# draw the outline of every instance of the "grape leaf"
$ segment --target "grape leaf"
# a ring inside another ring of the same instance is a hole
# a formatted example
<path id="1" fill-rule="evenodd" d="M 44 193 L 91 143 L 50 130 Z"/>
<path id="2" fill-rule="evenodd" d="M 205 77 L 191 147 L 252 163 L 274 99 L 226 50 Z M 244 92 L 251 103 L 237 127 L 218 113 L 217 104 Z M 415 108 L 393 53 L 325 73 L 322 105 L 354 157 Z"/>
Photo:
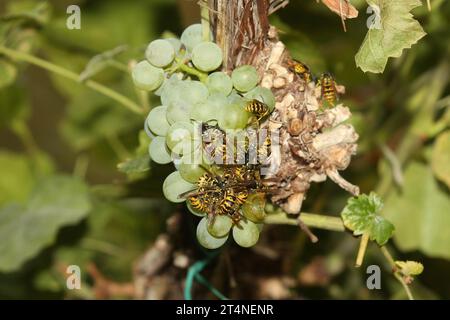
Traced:
<path id="1" fill-rule="evenodd" d="M 389 0 L 366 0 L 374 12 L 367 22 L 371 23 L 365 38 L 355 58 L 356 65 L 365 72 L 383 73 L 389 57 L 400 57 L 403 50 L 409 48 L 419 40 L 426 35 L 419 22 L 415 20 L 410 12 L 414 8 L 421 6 L 421 1 L 417 0 L 399 0 L 395 1 Z"/>
<path id="2" fill-rule="evenodd" d="M 142 173 L 150 170 L 150 157 L 148 151 L 148 147 L 150 142 L 150 138 L 147 135 L 143 129 L 139 134 L 139 145 L 136 150 L 133 158 L 128 159 L 123 162 L 118 164 L 118 170 L 129 175 L 132 174 Z"/>
<path id="3" fill-rule="evenodd" d="M 364 233 L 369 233 L 370 239 L 375 241 L 380 245 L 384 245 L 392 235 L 395 229 L 393 224 L 378 214 L 383 206 L 381 198 L 372 191 L 369 195 L 363 194 L 357 197 L 353 197 L 349 199 L 346 206 L 343 210 L 341 214 L 344 224 L 348 229 L 352 230 L 354 235 L 361 235 Z"/>
<path id="4" fill-rule="evenodd" d="M 406 169 L 404 175 L 404 186 L 402 192 L 398 191 L 392 194 L 386 201 L 384 210 L 385 216 L 393 222 L 396 226 L 396 236 L 394 240 L 401 250 L 407 251 L 416 250 L 420 250 L 430 256 L 450 259 L 450 214 L 450 198 L 447 191 L 439 185 L 433 175 L 431 168 L 421 163 L 413 162 Z"/>
<path id="5" fill-rule="evenodd" d="M 90 204 L 87 186 L 81 181 L 75 178 L 66 176 L 53 176 L 40 181 L 30 196 L 28 201 L 25 205 L 13 204 L 3 207 L 0 211 L 0 271 L 9 272 L 19 269 L 22 264 L 37 254 L 40 250 L 49 245 L 54 241 L 57 231 L 60 227 L 76 223 L 86 216 L 90 208 Z"/>
<path id="6" fill-rule="evenodd" d="M 395 261 L 396 266 L 399 268 L 401 273 L 405 276 L 414 276 L 418 275 L 422 273 L 424 269 L 423 264 L 415 261 Z"/>
<path id="7" fill-rule="evenodd" d="M 447 130 L 439 135 L 436 140 L 433 147 L 432 156 L 431 166 L 434 174 L 438 179 L 442 181 L 450 188 L 450 130 Z"/>
<path id="8" fill-rule="evenodd" d="M 1 206 L 9 202 L 17 202 L 21 203 L 25 201 L 34 187 L 38 179 L 48 175 L 54 171 L 53 164 L 46 154 L 40 152 L 31 158 L 21 154 L 0 150 L 0 206 Z"/>
<path id="9" fill-rule="evenodd" d="M 127 45 L 122 45 L 112 49 L 99 54 L 91 58 L 85 68 L 80 74 L 80 81 L 84 81 L 92 77 L 103 70 L 111 65 L 115 61 L 114 58 L 118 55 L 123 52 L 127 49 Z"/>

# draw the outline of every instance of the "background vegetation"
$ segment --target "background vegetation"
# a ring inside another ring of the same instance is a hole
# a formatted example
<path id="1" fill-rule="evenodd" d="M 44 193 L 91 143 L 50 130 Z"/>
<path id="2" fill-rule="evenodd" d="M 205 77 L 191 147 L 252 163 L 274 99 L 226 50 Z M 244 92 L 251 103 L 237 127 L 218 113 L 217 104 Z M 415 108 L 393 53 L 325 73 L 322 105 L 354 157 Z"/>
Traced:
<path id="1" fill-rule="evenodd" d="M 142 130 L 145 115 L 130 111 L 114 100 L 70 79 L 0 54 L 0 298 L 112 298 L 133 296 L 126 289 L 117 294 L 103 294 L 98 290 L 99 276 L 126 287 L 133 279 L 133 265 L 165 228 L 168 217 L 183 209 L 170 204 L 162 197 L 161 184 L 172 168 L 152 164 L 148 171 L 126 173 L 126 159 L 145 156 L 148 141 Z M 343 175 L 367 193 L 374 189 L 386 200 L 382 213 L 397 227 L 391 249 L 400 260 L 419 260 L 426 266 L 423 273 L 411 286 L 417 298 L 450 299 L 449 273 L 450 269 L 450 129 L 449 63 L 450 49 L 450 2 L 442 0 L 433 0 L 431 12 L 424 5 L 412 11 L 428 34 L 399 58 L 390 60 L 383 74 L 365 74 L 355 66 L 355 55 L 367 32 L 366 1 L 351 1 L 360 10 L 358 19 L 347 20 L 347 33 L 342 30 L 340 19 L 323 5 L 312 0 L 294 1 L 270 17 L 292 55 L 309 65 L 315 75 L 329 70 L 348 92 L 341 100 L 352 109 L 354 125 L 360 135 L 358 153 Z M 154 97 L 145 100 L 133 87 L 128 68 L 130 61 L 142 59 L 145 46 L 166 31 L 179 34 L 184 27 L 199 20 L 198 7 L 194 1 L 155 0 L 39 1 L 1 1 L 0 45 L 33 54 L 79 75 L 94 56 L 119 47 L 120 54 L 103 62 L 91 79 L 108 87 L 149 108 L 157 103 Z M 235 297 L 260 298 L 316 298 L 385 299 L 406 298 L 399 284 L 389 273 L 389 267 L 374 243 L 370 246 L 362 269 L 353 268 L 358 242 L 349 234 L 318 231 L 319 244 L 311 244 L 297 228 L 286 226 L 271 226 L 257 250 L 233 248 L 232 263 L 234 274 L 254 275 L 252 279 L 237 284 Z M 330 181 L 312 187 L 302 209 L 306 211 L 338 216 L 349 196 Z M 377 264 L 387 269 L 382 278 L 382 290 L 367 290 L 365 267 L 370 264 Z M 68 291 L 65 286 L 65 266 L 74 264 L 82 267 L 82 290 Z M 81 6 L 82 21 L 81 30 L 66 29 L 66 6 L 75 3 Z M 274 257 L 262 272 L 259 257 L 262 253 Z M 6 25 L 13 23 L 16 27 L 13 35 L 5 36 Z M 205 272 L 212 273 L 221 263 L 210 263 Z M 198 297 L 210 297 L 207 293 L 199 291 Z M 269 285 L 268 293 L 257 289 Z M 226 271 L 222 278 L 231 278 Z"/>

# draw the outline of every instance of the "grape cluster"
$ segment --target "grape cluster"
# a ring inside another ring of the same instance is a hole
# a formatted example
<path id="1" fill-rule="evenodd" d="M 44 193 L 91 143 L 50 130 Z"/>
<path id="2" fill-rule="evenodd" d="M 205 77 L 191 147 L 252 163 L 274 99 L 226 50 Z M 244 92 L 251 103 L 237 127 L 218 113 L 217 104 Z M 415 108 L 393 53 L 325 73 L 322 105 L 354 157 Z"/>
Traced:
<path id="1" fill-rule="evenodd" d="M 145 59 L 134 66 L 132 76 L 135 86 L 140 89 L 153 92 L 160 97 L 161 105 L 153 108 L 145 121 L 145 130 L 152 139 L 148 149 L 152 160 L 159 164 L 174 163 L 177 170 L 168 175 L 163 184 L 163 193 L 168 200 L 179 204 L 187 199 L 181 195 L 197 189 L 199 178 L 207 172 L 220 174 L 220 169 L 202 154 L 202 130 L 205 124 L 215 123 L 214 127 L 222 131 L 237 131 L 253 125 L 254 115 L 246 108 L 249 102 L 257 100 L 268 107 L 269 113 L 274 109 L 275 99 L 270 89 L 258 86 L 259 77 L 255 68 L 248 65 L 241 66 L 232 71 L 230 75 L 219 70 L 223 59 L 222 50 L 214 42 L 204 41 L 201 24 L 194 24 L 185 29 L 180 38 L 157 39 L 151 42 L 145 52 Z M 237 225 L 229 215 L 217 215 L 209 222 L 207 213 L 194 210 L 188 200 L 187 206 L 190 212 L 202 217 L 197 228 L 197 237 L 200 244 L 212 250 L 223 245 L 231 233 L 236 243 L 244 247 L 253 246 L 258 240 L 264 217 L 265 196 L 258 193 L 250 194 L 239 210 L 244 218 Z"/>

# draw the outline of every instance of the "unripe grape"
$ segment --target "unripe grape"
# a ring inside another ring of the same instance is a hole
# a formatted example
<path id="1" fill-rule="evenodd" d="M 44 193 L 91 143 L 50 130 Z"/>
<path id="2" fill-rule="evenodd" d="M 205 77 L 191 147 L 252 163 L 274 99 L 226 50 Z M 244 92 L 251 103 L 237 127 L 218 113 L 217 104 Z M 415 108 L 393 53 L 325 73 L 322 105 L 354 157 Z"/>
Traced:
<path id="1" fill-rule="evenodd" d="M 174 59 L 175 55 L 175 51 L 173 46 L 168 40 L 158 39 L 151 42 L 148 46 L 145 53 L 146 58 L 153 66 L 158 67 L 164 67 L 170 64 Z"/>
<path id="2" fill-rule="evenodd" d="M 189 81 L 181 81 L 175 86 L 173 91 L 169 92 L 173 95 L 169 98 L 170 102 L 167 112 L 167 118 L 170 123 L 181 121 L 190 121 L 190 113 L 193 106 L 198 103 L 205 102 L 208 96 L 208 91 L 205 85 L 198 81 Z"/>
<path id="3" fill-rule="evenodd" d="M 166 198 L 170 201 L 176 203 L 180 203 L 186 200 L 178 196 L 189 191 L 195 189 L 195 185 L 188 182 L 183 179 L 178 171 L 175 171 L 168 175 L 164 181 L 163 186 L 163 193 Z"/>
<path id="4" fill-rule="evenodd" d="M 157 89 L 162 83 L 164 79 L 164 73 L 163 69 L 155 67 L 147 61 L 141 61 L 135 65 L 132 71 L 132 78 L 134 83 L 136 87 L 142 90 L 153 91 Z"/>
<path id="5" fill-rule="evenodd" d="M 247 201 L 243 204 L 241 209 L 245 217 L 255 223 L 263 221 L 266 215 L 265 210 L 264 211 L 266 201 L 265 200 L 264 194 L 256 193 L 257 194 L 252 194 L 248 196 Z"/>
<path id="6" fill-rule="evenodd" d="M 215 217 L 213 224 L 208 225 L 207 230 L 208 228 L 208 231 L 213 237 L 220 238 L 224 237 L 229 234 L 230 231 L 233 224 L 232 220 L 229 216 L 225 215 L 219 215 Z"/>
<path id="7" fill-rule="evenodd" d="M 182 45 L 182 44 L 180 40 L 181 39 L 175 38 L 168 38 L 164 40 L 168 41 L 173 47 L 176 55 L 180 50 Z"/>
<path id="8" fill-rule="evenodd" d="M 189 26 L 183 31 L 183 32 L 180 39 L 188 51 L 192 51 L 192 50 L 198 43 L 202 42 L 202 25 L 200 24 L 194 24 Z"/>
<path id="9" fill-rule="evenodd" d="M 258 241 L 260 232 L 258 226 L 254 223 L 248 220 L 246 221 L 240 221 L 240 228 L 237 226 L 233 227 L 233 237 L 237 244 L 243 247 L 250 247 L 255 245 Z"/>
<path id="10" fill-rule="evenodd" d="M 146 121 L 149 129 L 154 133 L 157 135 L 161 136 L 165 136 L 170 126 L 166 118 L 167 107 L 165 106 L 159 106 L 152 109 L 149 114 Z"/>
<path id="11" fill-rule="evenodd" d="M 222 246 L 227 240 L 228 236 L 227 236 L 220 238 L 213 237 L 208 231 L 207 229 L 208 221 L 206 217 L 205 217 L 200 220 L 200 221 L 197 227 L 196 234 L 198 240 L 200 244 L 204 247 L 208 249 L 216 249 Z"/>
<path id="12" fill-rule="evenodd" d="M 245 92 L 249 91 L 255 87 L 259 81 L 259 77 L 256 69 L 252 66 L 248 65 L 244 65 L 233 70 L 231 77 L 234 86 L 238 91 Z"/>
<path id="13" fill-rule="evenodd" d="M 188 122 L 177 122 L 172 124 L 168 130 L 166 137 L 166 143 L 170 150 L 177 154 L 181 154 L 192 151 L 194 134 L 194 129 L 192 124 Z"/>
<path id="14" fill-rule="evenodd" d="M 217 92 L 222 93 L 227 96 L 231 93 L 233 86 L 232 80 L 231 79 L 226 73 L 222 72 L 214 72 L 209 75 L 206 84 L 208 88 L 210 93 L 212 93 Z"/>
<path id="15" fill-rule="evenodd" d="M 219 115 L 218 114 L 220 109 L 224 106 L 228 104 L 227 99 L 225 95 L 221 93 L 212 93 L 205 102 L 197 103 L 199 104 L 194 105 L 192 109 L 191 108 L 190 119 L 192 119 L 201 122 L 207 122 L 211 120 L 217 120 Z"/>
<path id="16" fill-rule="evenodd" d="M 240 129 L 245 128 L 251 115 L 240 105 L 236 104 L 229 104 L 224 107 L 220 110 L 219 119 L 219 126 L 223 129 Z"/>
<path id="17" fill-rule="evenodd" d="M 149 146 L 149 154 L 152 160 L 155 162 L 159 164 L 167 164 L 171 162 L 172 160 L 170 152 L 167 147 L 165 142 L 165 138 L 163 137 L 158 136 L 158 137 L 153 138 Z"/>
<path id="18" fill-rule="evenodd" d="M 189 161 L 184 161 L 181 158 L 181 162 L 178 167 L 178 171 L 179 171 L 181 176 L 187 181 L 192 183 L 196 183 L 201 176 L 206 172 L 204 168 L 205 168 L 205 165 L 196 163 L 192 163 Z"/>
<path id="19" fill-rule="evenodd" d="M 222 63 L 223 57 L 221 49 L 215 43 L 211 42 L 201 42 L 194 47 L 192 53 L 192 62 L 196 68 L 200 70 L 205 72 L 209 72 L 214 70 L 218 68 Z"/>

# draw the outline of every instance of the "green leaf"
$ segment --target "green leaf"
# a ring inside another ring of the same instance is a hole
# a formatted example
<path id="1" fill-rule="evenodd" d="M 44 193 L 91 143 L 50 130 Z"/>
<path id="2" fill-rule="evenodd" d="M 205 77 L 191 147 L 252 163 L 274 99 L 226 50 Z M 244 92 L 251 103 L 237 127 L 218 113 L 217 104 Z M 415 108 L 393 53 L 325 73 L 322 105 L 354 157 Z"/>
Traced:
<path id="1" fill-rule="evenodd" d="M 32 158 L 19 154 L 6 151 L 0 150 L 0 206 L 1 206 L 9 202 L 23 202 L 27 199 L 35 184 L 37 179 L 47 175 L 53 171 L 53 165 L 50 159 L 44 154 L 39 154 Z"/>
<path id="2" fill-rule="evenodd" d="M 384 245 L 392 235 L 395 229 L 394 225 L 379 215 L 379 213 L 383 206 L 381 198 L 372 191 L 369 195 L 363 194 L 357 197 L 353 197 L 349 199 L 346 206 L 343 210 L 341 214 L 344 224 L 347 228 L 353 231 L 353 234 L 357 236 L 368 232 L 371 240 L 375 240 L 380 245 Z"/>
<path id="3" fill-rule="evenodd" d="M 422 263 L 414 261 L 395 261 L 396 266 L 399 268 L 401 273 L 405 276 L 414 276 L 418 275 L 422 273 L 424 269 Z"/>
<path id="4" fill-rule="evenodd" d="M 127 46 L 122 45 L 102 53 L 95 56 L 89 61 L 84 70 L 80 74 L 80 81 L 84 81 L 90 78 L 111 65 L 115 61 L 114 58 L 118 55 L 126 50 Z"/>
<path id="5" fill-rule="evenodd" d="M 404 49 L 411 48 L 412 45 L 426 35 L 419 22 L 415 20 L 410 12 L 413 9 L 421 5 L 421 1 L 417 0 L 399 0 L 395 1 L 389 0 L 367 0 L 368 4 L 373 8 L 379 8 L 379 16 L 375 13 L 373 13 L 374 22 L 369 29 L 363 42 L 358 52 L 355 57 L 356 65 L 361 68 L 364 72 L 383 73 L 389 57 L 400 57 Z M 378 11 L 374 9 L 374 12 Z"/>
<path id="6" fill-rule="evenodd" d="M 433 147 L 432 156 L 431 166 L 434 174 L 437 178 L 443 182 L 450 188 L 450 130 L 447 130 L 439 135 L 436 140 Z"/>
<path id="7" fill-rule="evenodd" d="M 150 157 L 148 151 L 148 147 L 150 142 L 150 138 L 147 135 L 144 130 L 141 130 L 139 134 L 139 145 L 135 152 L 135 157 L 127 160 L 123 162 L 118 164 L 118 170 L 129 175 L 132 174 L 137 174 L 145 172 L 150 170 Z"/>
<path id="8" fill-rule="evenodd" d="M 40 181 L 32 193 L 26 205 L 12 204 L 2 208 L 0 212 L 0 271 L 9 272 L 19 269 L 25 262 L 36 255 L 45 247 L 53 243 L 59 228 L 76 223 L 86 216 L 90 208 L 90 203 L 87 186 L 81 180 L 67 176 L 54 176 Z"/>
<path id="9" fill-rule="evenodd" d="M 10 152 L 0 151 L 0 206 L 8 202 L 22 202 L 27 198 L 33 187 L 34 181 L 33 173 L 28 160 L 24 156 Z"/>
<path id="10" fill-rule="evenodd" d="M 121 106 L 113 102 L 108 98 L 88 89 L 80 92 L 80 94 L 73 97 L 68 106 L 67 111 L 67 115 L 62 124 L 62 131 L 64 136 L 71 145 L 77 150 L 82 150 L 92 146 L 102 140 L 107 136 L 117 136 L 135 129 L 137 126 L 142 125 L 142 118 L 130 112 Z"/>
<path id="11" fill-rule="evenodd" d="M 430 256 L 450 259 L 450 198 L 447 191 L 440 187 L 434 177 L 431 168 L 421 163 L 413 162 L 406 169 L 404 175 L 404 187 L 402 192 L 398 191 L 392 194 L 387 200 L 384 210 L 385 216 L 393 222 L 396 226 L 396 235 L 394 240 L 400 249 L 405 251 L 420 250 Z"/>

